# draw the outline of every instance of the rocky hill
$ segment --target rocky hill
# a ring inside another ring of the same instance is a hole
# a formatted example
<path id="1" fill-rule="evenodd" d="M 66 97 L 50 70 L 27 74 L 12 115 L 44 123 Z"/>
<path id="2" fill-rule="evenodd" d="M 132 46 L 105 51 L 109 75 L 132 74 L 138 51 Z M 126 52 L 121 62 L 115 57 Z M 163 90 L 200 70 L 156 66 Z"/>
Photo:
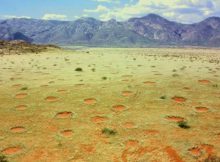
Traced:
<path id="1" fill-rule="evenodd" d="M 20 40 L 9 41 L 5 41 L 1 40 L 0 43 L 0 55 L 4 55 L 17 54 L 34 53 L 37 54 L 41 52 L 48 51 L 46 50 L 52 49 L 59 48 L 59 47 L 52 45 L 41 45 L 31 44 L 27 42 Z"/>
<path id="2" fill-rule="evenodd" d="M 36 43 L 45 44 L 74 45 L 100 46 L 135 47 L 141 47 L 165 45 L 166 46 L 211 46 L 216 47 L 220 46 L 220 18 L 216 17 L 211 17 L 201 22 L 193 24 L 183 24 L 171 21 L 168 20 L 158 15 L 150 14 L 140 18 L 132 18 L 123 22 L 119 22 L 115 20 L 102 21 L 92 18 L 83 18 L 73 21 L 50 21 L 31 19 L 12 19 L 0 21 L 0 39 L 7 40 L 23 40 Z"/>

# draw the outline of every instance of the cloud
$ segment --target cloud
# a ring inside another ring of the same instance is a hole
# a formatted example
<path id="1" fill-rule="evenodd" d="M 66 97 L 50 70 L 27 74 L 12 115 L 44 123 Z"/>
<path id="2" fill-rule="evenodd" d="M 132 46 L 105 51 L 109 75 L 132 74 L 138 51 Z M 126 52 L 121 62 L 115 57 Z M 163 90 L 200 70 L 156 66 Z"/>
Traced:
<path id="1" fill-rule="evenodd" d="M 142 16 L 151 13 L 155 13 L 165 17 L 169 19 L 185 23 L 190 23 L 198 21 L 200 21 L 205 18 L 216 14 L 219 13 L 220 7 L 220 0 L 167 0 L 138 0 L 134 1 L 131 1 L 121 7 L 115 7 L 110 10 L 110 9 L 106 10 L 99 15 L 100 19 L 104 20 L 108 20 L 114 18 L 120 20 L 125 20 L 134 17 Z"/>
<path id="2" fill-rule="evenodd" d="M 84 9 L 84 12 L 91 13 L 95 13 L 106 12 L 110 10 L 106 7 L 101 5 L 98 5 L 96 9 Z"/>
<path id="3" fill-rule="evenodd" d="M 67 16 L 62 14 L 45 14 L 42 18 L 42 19 L 47 20 L 67 20 Z"/>
<path id="4" fill-rule="evenodd" d="M 2 15 L 4 16 L 0 16 L 4 19 L 8 19 L 19 18 L 23 18 L 30 19 L 32 17 L 26 16 L 22 16 L 8 15 Z"/>

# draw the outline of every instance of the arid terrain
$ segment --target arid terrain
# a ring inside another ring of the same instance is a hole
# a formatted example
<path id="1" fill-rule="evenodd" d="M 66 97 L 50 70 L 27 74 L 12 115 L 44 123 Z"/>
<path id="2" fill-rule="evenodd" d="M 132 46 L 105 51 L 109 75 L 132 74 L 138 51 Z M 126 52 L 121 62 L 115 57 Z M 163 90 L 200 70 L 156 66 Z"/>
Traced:
<path id="1" fill-rule="evenodd" d="M 40 54 L 0 55 L 0 156 L 10 162 L 219 162 L 220 154 L 220 49 L 198 49 L 140 48 L 125 49 L 115 48 L 89 48 L 77 50 L 63 50 L 59 49 L 41 52 Z"/>
<path id="2" fill-rule="evenodd" d="M 8 41 L 0 40 L 0 56 L 3 55 L 11 55 L 18 54 L 16 55 L 27 54 L 38 54 L 42 52 L 44 52 L 55 49 L 59 49 L 59 47 L 54 45 L 42 45 L 32 44 L 25 41 L 19 40 Z"/>

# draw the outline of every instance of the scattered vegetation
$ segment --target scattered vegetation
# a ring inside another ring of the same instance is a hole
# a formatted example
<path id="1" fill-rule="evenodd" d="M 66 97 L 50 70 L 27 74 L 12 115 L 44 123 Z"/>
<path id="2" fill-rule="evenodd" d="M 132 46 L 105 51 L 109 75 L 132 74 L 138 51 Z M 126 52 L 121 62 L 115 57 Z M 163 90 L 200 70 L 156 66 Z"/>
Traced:
<path id="1" fill-rule="evenodd" d="M 0 162 L 8 162 L 8 159 L 7 161 L 6 156 L 2 155 L 0 155 Z"/>
<path id="2" fill-rule="evenodd" d="M 164 99 L 163 100 L 167 98 L 165 95 L 163 96 L 161 96 L 160 99 Z"/>
<path id="3" fill-rule="evenodd" d="M 178 122 L 178 126 L 181 128 L 185 129 L 189 129 L 190 127 L 186 121 L 180 121 L 182 122 Z"/>
<path id="4" fill-rule="evenodd" d="M 19 90 L 28 90 L 28 87 L 23 87 Z"/>
<path id="5" fill-rule="evenodd" d="M 83 70 L 83 69 L 79 67 L 75 69 L 75 71 L 82 72 Z"/>
<path id="6" fill-rule="evenodd" d="M 102 77 L 102 80 L 107 80 L 107 77 Z"/>
<path id="7" fill-rule="evenodd" d="M 216 88 L 218 87 L 218 84 L 214 84 L 213 87 Z"/>
<path id="8" fill-rule="evenodd" d="M 96 69 L 94 68 L 91 69 L 94 73 Z"/>
<path id="9" fill-rule="evenodd" d="M 103 128 L 105 129 L 102 129 L 102 133 L 108 135 L 116 135 L 117 133 L 115 130 L 107 128 Z"/>

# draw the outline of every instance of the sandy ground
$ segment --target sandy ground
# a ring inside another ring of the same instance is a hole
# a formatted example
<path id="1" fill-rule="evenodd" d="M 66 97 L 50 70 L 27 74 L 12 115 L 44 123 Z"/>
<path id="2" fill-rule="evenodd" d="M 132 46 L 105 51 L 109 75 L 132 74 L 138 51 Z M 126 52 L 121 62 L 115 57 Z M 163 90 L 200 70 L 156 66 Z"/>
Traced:
<path id="1" fill-rule="evenodd" d="M 4 56 L 0 57 L 0 146 L 1 154 L 5 155 L 10 162 L 196 162 L 203 161 L 208 158 L 220 156 L 220 50 L 208 49 L 82 49 L 77 51 L 65 50 L 59 50 L 40 54 Z M 182 128 L 178 126 L 181 121 L 191 128 Z M 83 71 L 74 71 L 80 67 Z"/>

